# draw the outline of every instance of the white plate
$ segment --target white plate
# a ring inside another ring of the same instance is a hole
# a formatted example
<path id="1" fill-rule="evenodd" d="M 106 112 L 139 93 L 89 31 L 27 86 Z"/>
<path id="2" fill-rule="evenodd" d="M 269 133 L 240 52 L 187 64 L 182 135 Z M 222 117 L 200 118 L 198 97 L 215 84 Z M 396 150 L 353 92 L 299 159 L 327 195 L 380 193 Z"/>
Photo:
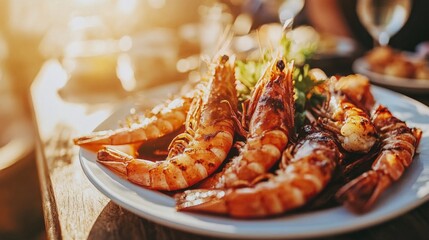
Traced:
<path id="1" fill-rule="evenodd" d="M 353 71 L 360 74 L 365 75 L 373 82 L 377 84 L 383 85 L 390 88 L 404 92 L 413 93 L 425 93 L 429 92 L 429 79 L 414 79 L 404 78 L 386 75 L 371 71 L 369 67 L 369 63 L 363 58 L 359 58 L 354 61 L 352 67 Z"/>
<path id="2" fill-rule="evenodd" d="M 128 182 L 114 174 L 106 168 L 96 162 L 96 154 L 81 148 L 80 155 L 81 165 L 89 180 L 103 193 L 119 205 L 138 215 L 163 225 L 182 230 L 205 235 L 234 238 L 240 237 L 247 238 L 294 238 L 323 236 L 346 232 L 363 228 L 391 219 L 416 207 L 429 199 L 429 107 L 397 93 L 377 87 L 373 87 L 374 94 L 379 102 L 388 106 L 394 114 L 412 126 L 420 127 L 424 133 L 419 149 L 420 154 L 415 157 L 414 161 L 401 180 L 393 185 L 379 200 L 372 211 L 363 215 L 354 215 L 342 207 L 339 207 L 307 213 L 298 213 L 271 219 L 255 220 L 237 220 L 226 217 L 180 212 L 175 211 L 175 202 L 172 198 L 161 193 L 143 188 Z M 117 121 L 127 112 L 128 107 L 124 107 L 109 118 L 97 128 L 97 130 L 113 128 L 117 125 Z"/>

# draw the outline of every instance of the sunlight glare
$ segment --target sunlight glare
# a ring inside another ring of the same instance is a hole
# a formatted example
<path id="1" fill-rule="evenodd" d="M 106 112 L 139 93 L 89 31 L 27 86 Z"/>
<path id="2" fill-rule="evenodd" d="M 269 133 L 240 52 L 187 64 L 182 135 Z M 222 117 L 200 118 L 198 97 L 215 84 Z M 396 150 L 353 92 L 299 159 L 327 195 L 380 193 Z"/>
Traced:
<path id="1" fill-rule="evenodd" d="M 130 50 L 132 48 L 133 44 L 132 38 L 129 36 L 125 36 L 121 37 L 118 44 L 119 44 L 119 48 L 120 50 L 125 52 Z"/>
<path id="2" fill-rule="evenodd" d="M 129 91 L 133 91 L 136 87 L 137 83 L 134 74 L 134 70 L 132 65 L 132 61 L 129 55 L 125 54 L 121 54 L 118 58 L 117 69 L 116 68 L 117 75 L 119 79 L 124 90 Z"/>
<path id="3" fill-rule="evenodd" d="M 160 9 L 164 7 L 166 2 L 165 0 L 148 0 L 148 2 L 149 6 L 155 9 Z"/>
<path id="4" fill-rule="evenodd" d="M 137 0 L 119 0 L 117 3 L 117 7 L 120 12 L 127 14 L 131 14 L 135 9 L 137 5 Z"/>

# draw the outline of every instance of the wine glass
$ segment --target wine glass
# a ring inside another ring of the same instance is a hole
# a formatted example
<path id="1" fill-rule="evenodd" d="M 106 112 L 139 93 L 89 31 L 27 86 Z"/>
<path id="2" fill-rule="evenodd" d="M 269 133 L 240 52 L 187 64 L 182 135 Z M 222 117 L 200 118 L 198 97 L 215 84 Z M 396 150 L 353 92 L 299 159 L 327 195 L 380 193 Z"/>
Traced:
<path id="1" fill-rule="evenodd" d="M 403 27 L 409 16 L 411 8 L 411 0 L 357 0 L 357 15 L 364 26 L 368 31 L 374 40 L 374 46 L 384 46 L 388 45 L 390 38 L 398 32 Z"/>

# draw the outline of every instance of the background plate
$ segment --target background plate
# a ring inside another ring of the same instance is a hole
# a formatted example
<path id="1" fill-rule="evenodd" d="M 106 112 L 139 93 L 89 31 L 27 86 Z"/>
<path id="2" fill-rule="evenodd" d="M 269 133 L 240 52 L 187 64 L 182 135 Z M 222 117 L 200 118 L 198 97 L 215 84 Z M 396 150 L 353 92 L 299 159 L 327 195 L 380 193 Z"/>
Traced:
<path id="1" fill-rule="evenodd" d="M 226 217 L 180 212 L 175 211 L 175 201 L 170 197 L 164 194 L 137 186 L 119 177 L 100 164 L 96 163 L 96 154 L 84 149 L 80 149 L 80 162 L 87 177 L 100 191 L 119 205 L 138 215 L 163 225 L 182 230 L 205 235 L 234 238 L 294 238 L 323 236 L 346 232 L 363 228 L 391 219 L 416 207 L 429 199 L 429 111 L 428 107 L 403 95 L 377 87 L 373 87 L 373 93 L 379 102 L 388 106 L 396 116 L 405 121 L 411 126 L 421 128 L 424 132 L 419 149 L 420 153 L 415 158 L 413 163 L 400 180 L 384 193 L 371 212 L 361 215 L 354 215 L 342 207 L 338 207 L 314 212 L 290 214 L 275 218 L 258 220 L 237 220 Z M 116 128 L 118 121 L 128 112 L 129 104 L 120 109 L 99 126 L 96 130 Z"/>
<path id="2" fill-rule="evenodd" d="M 413 93 L 429 93 L 429 79 L 414 79 L 404 78 L 386 75 L 374 72 L 370 70 L 368 62 L 363 58 L 357 58 L 353 63 L 352 68 L 354 72 L 360 74 L 365 75 L 373 82 L 402 92 Z"/>

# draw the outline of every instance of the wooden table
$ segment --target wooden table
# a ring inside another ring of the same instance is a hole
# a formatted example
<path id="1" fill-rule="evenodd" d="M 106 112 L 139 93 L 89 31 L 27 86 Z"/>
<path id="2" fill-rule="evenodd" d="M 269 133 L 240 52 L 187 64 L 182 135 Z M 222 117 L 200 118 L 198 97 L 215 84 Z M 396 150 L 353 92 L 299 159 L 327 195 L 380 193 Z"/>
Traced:
<path id="1" fill-rule="evenodd" d="M 61 98 L 57 91 L 66 85 L 66 75 L 58 61 L 47 61 L 32 85 L 31 92 L 35 123 L 38 131 L 37 152 L 37 164 L 41 187 L 46 230 L 49 239 L 216 239 L 184 232 L 160 225 L 140 217 L 122 208 L 101 193 L 88 181 L 81 168 L 78 157 L 79 148 L 73 145 L 71 139 L 84 133 L 88 133 L 112 112 L 117 104 L 111 103 L 97 103 L 89 104 L 84 101 L 72 101 Z M 395 219 L 373 227 L 351 233 L 330 237 L 326 239 L 429 239 L 429 201 L 421 206 Z M 422 96 L 419 98 L 429 104 L 429 96 Z"/>

